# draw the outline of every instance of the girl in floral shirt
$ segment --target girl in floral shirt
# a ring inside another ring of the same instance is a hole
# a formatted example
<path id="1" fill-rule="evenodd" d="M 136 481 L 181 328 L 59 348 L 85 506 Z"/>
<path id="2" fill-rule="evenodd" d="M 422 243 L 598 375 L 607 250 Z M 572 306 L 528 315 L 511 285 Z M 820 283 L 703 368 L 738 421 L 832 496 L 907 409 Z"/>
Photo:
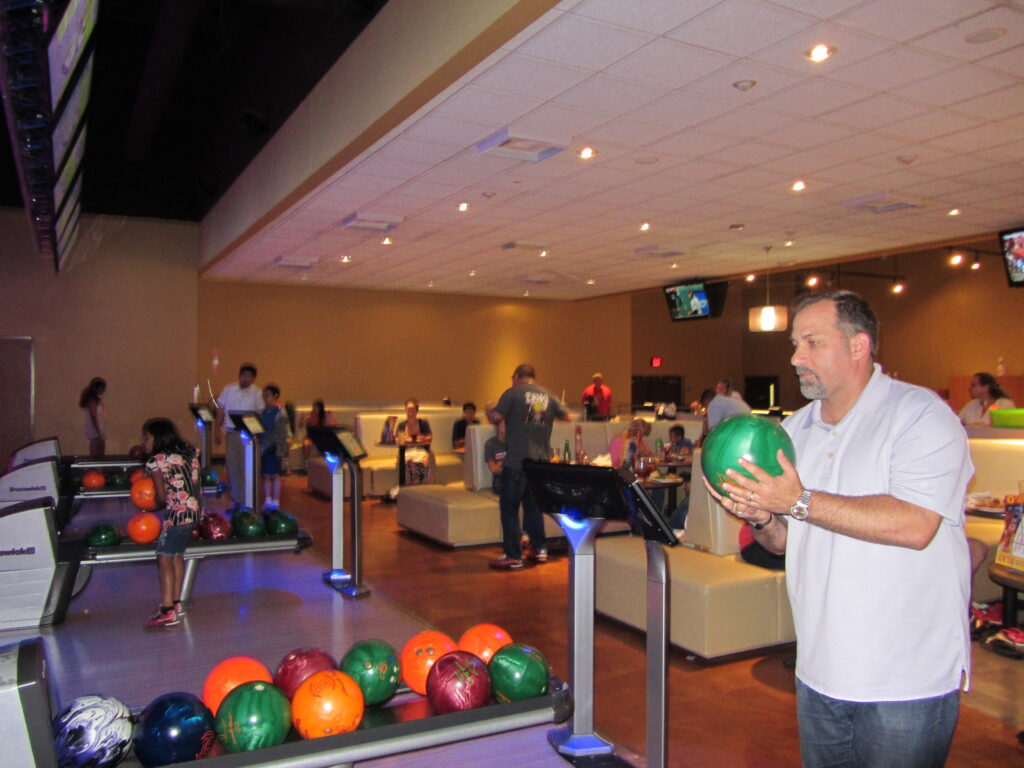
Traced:
<path id="1" fill-rule="evenodd" d="M 165 517 L 156 548 L 161 596 L 161 605 L 156 614 L 147 622 L 147 626 L 169 626 L 177 624 L 184 613 L 180 600 L 184 576 L 184 552 L 202 513 L 202 502 L 199 460 L 195 449 L 180 438 L 172 421 L 162 418 L 148 420 L 143 428 L 143 450 L 148 458 L 145 465 L 147 472 L 153 479 L 157 506 L 165 508 Z"/>

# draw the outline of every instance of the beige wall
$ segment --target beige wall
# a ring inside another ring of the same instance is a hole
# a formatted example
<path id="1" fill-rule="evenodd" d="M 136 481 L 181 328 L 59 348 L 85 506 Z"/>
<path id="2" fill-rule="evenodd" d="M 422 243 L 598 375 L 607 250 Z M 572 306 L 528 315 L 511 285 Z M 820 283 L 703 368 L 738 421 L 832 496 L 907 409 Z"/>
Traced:
<path id="1" fill-rule="evenodd" d="M 630 327 L 629 297 L 624 295 L 571 303 L 533 300 L 499 300 L 479 297 L 204 281 L 200 284 L 198 365 L 200 378 L 211 377 L 215 391 L 236 378 L 239 363 L 252 360 L 260 370 L 259 382 L 277 382 L 286 400 L 307 401 L 320 397 L 330 401 L 369 402 L 400 401 L 411 395 L 432 403 L 449 396 L 456 403 L 472 399 L 479 405 L 498 396 L 508 385 L 513 368 L 522 361 L 532 362 L 538 370 L 538 382 L 575 404 L 594 370 L 603 370 L 612 389 L 629 397 Z M 213 356 L 219 359 L 219 371 L 213 371 Z"/>
<path id="2" fill-rule="evenodd" d="M 105 402 L 109 418 L 108 453 L 124 453 L 139 440 L 140 425 L 149 417 L 165 414 L 187 428 L 186 409 L 195 382 L 197 226 L 188 223 L 83 216 L 83 230 L 66 272 L 56 274 L 51 263 L 36 254 L 24 212 L 0 209 L 0 283 L 3 287 L 0 305 L 0 335 L 23 335 L 32 337 L 35 357 L 35 437 L 58 435 L 65 454 L 83 453 L 87 449 L 78 402 L 80 391 L 94 375 L 109 381 Z M 191 439 L 191 430 L 182 430 Z"/>
<path id="3" fill-rule="evenodd" d="M 721 317 L 673 322 L 670 318 L 666 301 L 661 288 L 632 293 L 632 375 L 684 375 L 685 405 L 697 399 L 703 389 L 713 387 L 718 378 L 728 376 L 741 383 L 744 370 L 742 338 L 744 323 L 741 292 L 735 284 L 730 286 Z M 657 369 L 650 367 L 650 357 L 663 357 L 663 366 Z"/>

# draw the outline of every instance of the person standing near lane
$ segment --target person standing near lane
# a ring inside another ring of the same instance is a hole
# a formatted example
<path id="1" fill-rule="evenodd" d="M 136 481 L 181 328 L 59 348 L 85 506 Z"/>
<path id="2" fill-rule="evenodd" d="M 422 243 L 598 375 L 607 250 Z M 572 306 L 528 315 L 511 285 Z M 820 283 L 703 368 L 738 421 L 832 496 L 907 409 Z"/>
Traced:
<path id="1" fill-rule="evenodd" d="M 804 296 L 793 305 L 792 359 L 803 395 L 813 401 L 783 422 L 796 447 L 796 467 L 778 450 L 782 474 L 774 476 L 741 459 L 752 478 L 729 469 L 725 497 L 711 491 L 725 509 L 748 522 L 755 539 L 771 552 L 786 555 L 786 580 L 797 636 L 797 713 L 804 766 L 929 767 L 944 765 L 957 720 L 960 691 L 969 672 L 970 650 L 967 609 L 970 592 L 970 565 L 964 518 L 965 487 L 973 473 L 966 436 L 955 414 L 932 391 L 889 378 L 876 362 L 878 321 L 871 307 L 853 292 L 834 291 Z"/>
<path id="2" fill-rule="evenodd" d="M 107 387 L 106 382 L 102 377 L 94 377 L 82 391 L 79 404 L 84 413 L 84 427 L 85 435 L 89 445 L 89 456 L 93 458 L 102 458 L 105 454 L 106 432 L 106 419 L 102 399 Z"/>
<path id="3" fill-rule="evenodd" d="M 223 435 L 226 443 L 225 461 L 228 472 L 233 505 L 229 511 L 234 511 L 243 506 L 245 497 L 244 480 L 244 446 L 240 435 L 227 415 L 234 412 L 261 412 L 264 407 L 261 389 L 255 385 L 258 369 L 251 363 L 243 363 L 239 370 L 238 382 L 226 385 L 219 396 L 216 418 L 215 442 L 219 444 Z"/>
<path id="4" fill-rule="evenodd" d="M 585 408 L 587 421 L 607 421 L 611 417 L 612 409 L 612 389 L 603 383 L 603 373 L 597 372 L 592 375 L 592 384 L 585 388 L 582 393 L 582 402 Z"/>
<path id="5" fill-rule="evenodd" d="M 546 562 L 548 557 L 543 518 L 531 495 L 526 493 L 526 476 L 522 468 L 523 459 L 549 460 L 551 456 L 550 437 L 554 420 L 570 421 L 570 415 L 555 395 L 535 383 L 535 371 L 532 365 L 520 364 L 512 374 L 512 385 L 501 396 L 491 415 L 493 421 L 504 421 L 506 432 L 506 454 L 503 464 L 499 502 L 503 536 L 503 557 L 490 563 L 490 567 L 499 570 L 517 570 L 522 568 L 524 555 L 519 535 L 524 529 L 529 541 L 526 557 L 538 563 Z M 519 520 L 520 504 L 523 508 L 523 525 L 521 530 Z"/>

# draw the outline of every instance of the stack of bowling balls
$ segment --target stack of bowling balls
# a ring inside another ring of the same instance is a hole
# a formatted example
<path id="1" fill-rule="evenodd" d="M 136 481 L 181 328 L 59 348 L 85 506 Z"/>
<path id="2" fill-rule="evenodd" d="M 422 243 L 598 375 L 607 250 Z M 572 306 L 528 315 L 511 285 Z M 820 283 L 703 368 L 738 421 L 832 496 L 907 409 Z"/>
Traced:
<path id="1" fill-rule="evenodd" d="M 69 768 L 113 768 L 134 748 L 136 759 L 146 768 L 199 759 L 217 754 L 245 752 L 296 740 L 344 734 L 358 729 L 369 708 L 377 708 L 394 697 L 403 679 L 418 694 L 426 696 L 433 714 L 443 714 L 544 695 L 548 689 L 548 665 L 542 653 L 533 647 L 513 642 L 507 632 L 493 624 L 476 624 L 464 632 L 457 644 L 441 632 L 423 631 L 410 638 L 400 654 L 384 640 L 366 640 L 355 643 L 339 661 L 326 650 L 302 647 L 285 654 L 273 672 L 257 658 L 238 656 L 223 659 L 207 674 L 199 695 L 181 691 L 164 694 L 151 701 L 133 721 L 125 704 L 106 696 L 88 696 L 72 701 L 54 720 L 53 729 L 59 765 Z"/>

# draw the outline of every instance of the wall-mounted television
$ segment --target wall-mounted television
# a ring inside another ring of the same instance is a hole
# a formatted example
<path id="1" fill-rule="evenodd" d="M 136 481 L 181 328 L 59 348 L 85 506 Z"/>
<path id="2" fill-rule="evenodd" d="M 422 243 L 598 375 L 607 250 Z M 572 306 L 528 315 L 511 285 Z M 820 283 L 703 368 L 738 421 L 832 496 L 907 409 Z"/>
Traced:
<path id="1" fill-rule="evenodd" d="M 728 283 L 724 282 L 711 283 L 701 279 L 694 279 L 688 281 L 667 286 L 663 288 L 671 320 L 678 321 L 719 317 L 723 309 Z"/>
<path id="2" fill-rule="evenodd" d="M 1024 287 L 1024 226 L 1012 230 L 1000 231 L 1000 239 L 1002 247 L 1003 260 L 1008 281 L 1011 287 Z"/>

